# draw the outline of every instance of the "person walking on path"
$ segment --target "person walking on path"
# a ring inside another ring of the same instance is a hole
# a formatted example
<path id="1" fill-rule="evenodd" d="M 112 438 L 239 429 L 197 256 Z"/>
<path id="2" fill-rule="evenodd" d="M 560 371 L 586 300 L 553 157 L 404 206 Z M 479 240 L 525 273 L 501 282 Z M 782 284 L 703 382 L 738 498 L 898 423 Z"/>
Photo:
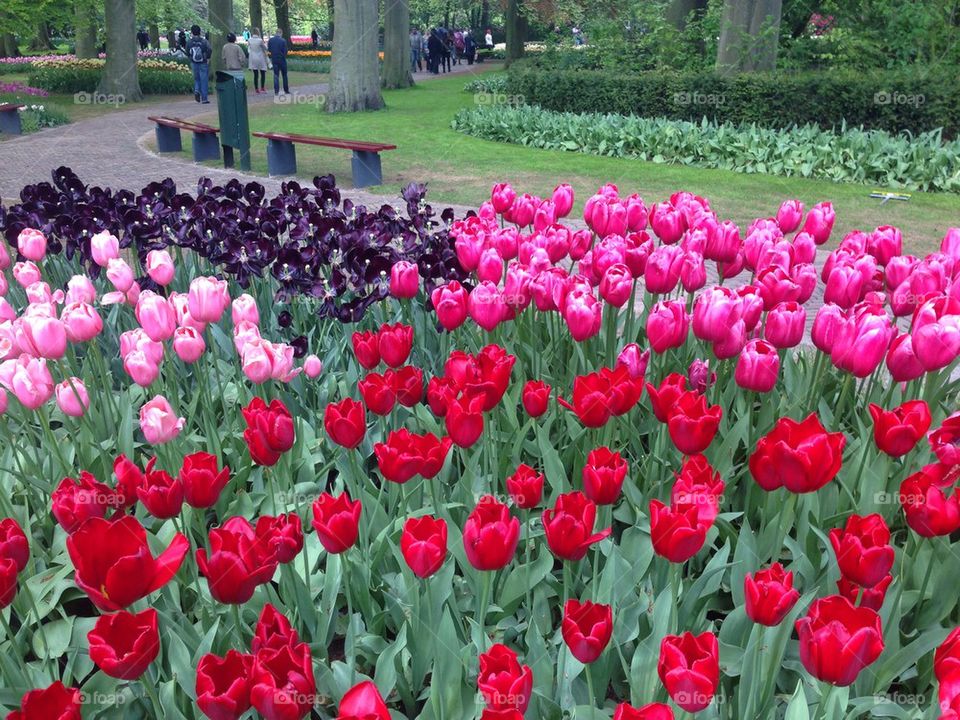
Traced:
<path id="1" fill-rule="evenodd" d="M 252 33 L 248 41 L 248 48 L 249 56 L 248 67 L 253 73 L 254 86 L 256 95 L 265 91 L 265 85 L 266 72 L 268 69 L 268 64 L 266 44 L 261 36 L 259 28 L 253 28 Z"/>
<path id="2" fill-rule="evenodd" d="M 311 41 L 313 49 L 317 49 L 319 42 L 319 35 L 317 29 L 314 27 L 311 32 Z"/>
<path id="3" fill-rule="evenodd" d="M 287 52 L 287 44 L 278 28 L 268 42 L 267 47 L 273 67 L 274 88 L 275 96 L 280 95 L 280 77 L 282 76 L 283 95 L 289 94 L 287 63 L 286 64 Z"/>
<path id="4" fill-rule="evenodd" d="M 435 75 L 439 74 L 439 67 L 443 51 L 443 45 L 437 30 L 432 29 L 428 43 L 429 61 L 429 71 Z"/>
<path id="5" fill-rule="evenodd" d="M 476 44 L 470 31 L 468 29 L 464 34 L 464 53 L 468 63 L 468 65 L 473 65 L 476 57 Z"/>
<path id="6" fill-rule="evenodd" d="M 422 39 L 418 28 L 412 28 L 409 37 L 411 57 L 411 73 L 419 72 L 422 69 L 421 54 Z"/>
<path id="7" fill-rule="evenodd" d="M 241 75 L 245 67 L 247 58 L 243 51 L 236 42 L 237 39 L 235 33 L 228 33 L 227 38 L 227 43 L 223 46 L 221 56 L 225 70 L 230 71 L 240 71 Z"/>
<path id="8" fill-rule="evenodd" d="M 209 104 L 208 93 L 209 71 L 209 61 L 212 55 L 212 48 L 209 42 L 201 36 L 201 28 L 197 25 L 193 25 L 191 29 L 191 38 L 187 44 L 186 52 L 193 71 L 194 83 L 194 96 L 196 101 L 205 104 Z"/>

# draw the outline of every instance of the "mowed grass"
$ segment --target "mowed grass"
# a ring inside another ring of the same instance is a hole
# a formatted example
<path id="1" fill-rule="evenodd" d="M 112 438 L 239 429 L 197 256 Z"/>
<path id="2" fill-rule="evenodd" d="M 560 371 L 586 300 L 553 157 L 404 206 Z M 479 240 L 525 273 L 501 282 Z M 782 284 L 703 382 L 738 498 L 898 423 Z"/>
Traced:
<path id="1" fill-rule="evenodd" d="M 935 250 L 949 227 L 960 225 L 960 195 L 940 193 L 913 193 L 910 201 L 881 201 L 868 196 L 876 187 L 764 175 L 747 175 L 728 171 L 535 149 L 472 138 L 452 130 L 451 122 L 458 109 L 473 105 L 475 96 L 462 90 L 470 75 L 460 75 L 421 82 L 411 89 L 383 92 L 387 107 L 383 111 L 330 115 L 308 97 L 298 103 L 252 107 L 249 122 L 252 130 L 286 132 L 393 143 L 398 149 L 382 153 L 384 185 L 369 190 L 391 195 L 408 182 L 426 182 L 430 189 L 428 197 L 435 206 L 444 203 L 475 206 L 488 197 L 492 183 L 510 181 L 518 191 L 546 195 L 559 183 L 568 182 L 576 189 L 578 212 L 586 198 L 605 182 L 617 183 L 622 193 L 639 192 L 648 204 L 665 198 L 682 189 L 704 196 L 722 218 L 731 218 L 744 229 L 754 218 L 771 216 L 785 198 L 798 198 L 808 206 L 820 201 L 831 200 L 838 214 L 833 243 L 853 229 L 869 230 L 882 225 L 896 225 L 903 232 L 906 253 L 921 254 Z M 332 172 L 344 187 L 350 186 L 350 151 L 297 145 L 298 174 L 305 178 Z M 253 137 L 252 156 L 254 171 L 266 175 L 266 142 Z M 477 73 L 497 68 L 489 65 L 477 69 Z"/>

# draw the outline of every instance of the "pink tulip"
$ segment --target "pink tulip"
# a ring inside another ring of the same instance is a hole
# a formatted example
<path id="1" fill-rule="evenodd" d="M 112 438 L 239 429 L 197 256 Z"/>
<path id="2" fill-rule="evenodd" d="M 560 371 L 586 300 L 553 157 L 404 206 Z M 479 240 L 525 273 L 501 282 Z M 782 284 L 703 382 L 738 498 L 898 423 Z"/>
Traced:
<path id="1" fill-rule="evenodd" d="M 698 252 L 685 252 L 680 271 L 680 280 L 684 290 L 690 293 L 694 292 L 704 287 L 707 281 L 707 274 L 703 256 Z"/>
<path id="2" fill-rule="evenodd" d="M 134 283 L 134 275 L 132 270 L 125 260 L 118 258 L 112 258 L 108 260 L 106 274 L 107 277 L 113 285 L 117 292 L 122 293 L 127 293 Z"/>
<path id="3" fill-rule="evenodd" d="M 623 201 L 626 214 L 627 231 L 632 232 L 638 232 L 646 229 L 648 221 L 648 211 L 641 197 L 637 194 L 632 194 Z"/>
<path id="4" fill-rule="evenodd" d="M 530 269 L 518 262 L 513 262 L 508 267 L 503 292 L 504 301 L 509 308 L 516 312 L 522 311 L 530 304 L 532 297 L 530 286 L 533 276 Z"/>
<path id="5" fill-rule="evenodd" d="M 0 297 L 0 322 L 5 322 L 14 320 L 17 316 L 17 314 L 15 310 L 5 298 Z"/>
<path id="6" fill-rule="evenodd" d="M 234 327 L 245 321 L 255 326 L 259 326 L 260 319 L 259 312 L 255 299 L 249 293 L 243 293 L 232 300 L 231 309 L 231 317 Z"/>
<path id="7" fill-rule="evenodd" d="M 108 267 L 109 261 L 119 258 L 119 240 L 108 231 L 102 231 L 93 235 L 90 240 L 91 252 L 91 256 L 94 262 L 101 267 Z"/>
<path id="8" fill-rule="evenodd" d="M 29 316 L 25 315 L 15 323 L 21 348 L 26 352 L 37 357 L 56 360 L 61 358 L 65 355 L 67 343 L 67 337 L 64 325 L 57 317 L 49 317 L 42 315 Z"/>
<path id="9" fill-rule="evenodd" d="M 740 319 L 731 326 L 725 336 L 718 341 L 713 343 L 712 348 L 715 356 L 721 360 L 728 359 L 736 356 L 741 353 L 746 343 L 746 332 L 744 320 Z"/>
<path id="10" fill-rule="evenodd" d="M 617 361 L 618 366 L 622 365 L 626 367 L 631 378 L 636 379 L 643 379 L 648 365 L 650 352 L 649 349 L 641 352 L 638 344 L 634 343 L 630 343 L 624 347 L 618 356 Z"/>
<path id="11" fill-rule="evenodd" d="M 494 247 L 504 260 L 508 261 L 517 257 L 520 234 L 516 228 L 508 226 L 504 228 L 495 230 L 492 234 L 488 235 L 488 241 L 491 247 Z"/>
<path id="12" fill-rule="evenodd" d="M 36 282 L 41 281 L 42 277 L 39 268 L 33 262 L 27 261 L 15 263 L 13 269 L 14 277 L 18 284 L 25 288 Z"/>
<path id="13" fill-rule="evenodd" d="M 144 350 L 137 349 L 130 352 L 123 357 L 123 366 L 125 370 L 134 382 L 141 387 L 148 387 L 158 378 L 160 369 L 159 363 L 154 361 Z"/>
<path id="14" fill-rule="evenodd" d="M 472 236 L 461 235 L 455 239 L 455 249 L 459 263 L 466 271 L 471 272 L 477 269 L 484 246 L 483 242 L 477 238 Z"/>
<path id="15" fill-rule="evenodd" d="M 725 337 L 730 327 L 742 318 L 742 304 L 739 297 L 735 291 L 729 288 L 720 286 L 714 286 L 703 291 L 695 300 L 692 318 L 693 322 L 693 332 L 696 337 L 711 342 L 717 342 Z"/>
<path id="16" fill-rule="evenodd" d="M 647 318 L 646 329 L 647 336 L 652 350 L 659 354 L 669 349 L 680 347 L 685 343 L 689 330 L 689 319 L 685 303 L 679 300 L 658 301 L 652 308 Z"/>
<path id="17" fill-rule="evenodd" d="M 607 268 L 600 283 L 599 292 L 604 301 L 617 308 L 622 307 L 628 300 L 633 291 L 633 278 L 628 267 L 624 264 L 618 263 Z"/>
<path id="18" fill-rule="evenodd" d="M 261 340 L 261 334 L 258 326 L 251 322 L 242 320 L 234 326 L 234 345 L 238 354 L 242 356 L 244 347 L 249 343 Z"/>
<path id="19" fill-rule="evenodd" d="M 420 279 L 418 266 L 414 263 L 402 260 L 395 263 L 391 269 L 390 294 L 397 298 L 415 298 L 419 291 L 419 285 Z"/>
<path id="20" fill-rule="evenodd" d="M 806 311 L 801 305 L 792 301 L 777 304 L 768 314 L 765 322 L 764 333 L 765 338 L 774 348 L 788 348 L 798 346 L 802 339 L 806 320 Z"/>
<path id="21" fill-rule="evenodd" d="M 686 224 L 681 212 L 668 203 L 656 203 L 650 209 L 649 218 L 651 227 L 659 239 L 666 244 L 676 243 L 682 236 L 686 228 Z"/>
<path id="22" fill-rule="evenodd" d="M 201 333 L 192 327 L 185 326 L 175 328 L 172 342 L 173 350 L 184 363 L 191 364 L 197 361 L 204 354 L 206 347 L 205 342 Z"/>
<path id="23" fill-rule="evenodd" d="M 493 282 L 485 281 L 477 285 L 469 294 L 467 308 L 470 317 L 482 328 L 488 332 L 492 331 L 505 317 L 506 308 L 500 291 Z"/>
<path id="24" fill-rule="evenodd" d="M 785 234 L 795 231 L 800 225 L 802 219 L 804 208 L 803 203 L 796 199 L 784 201 L 778 210 L 776 217 L 776 221 L 781 231 Z"/>
<path id="25" fill-rule="evenodd" d="M 911 334 L 913 341 L 913 348 L 917 358 L 927 371 L 938 370 L 947 366 L 960 355 L 960 312 L 956 312 L 959 308 L 951 308 L 947 297 L 942 297 L 926 301 L 915 313 Z"/>
<path id="26" fill-rule="evenodd" d="M 487 282 L 494 284 L 498 283 L 503 273 L 503 259 L 495 248 L 487 247 L 481 254 L 476 271 L 477 277 L 482 283 Z"/>
<path id="27" fill-rule="evenodd" d="M 86 275 L 75 275 L 67 282 L 67 292 L 65 298 L 65 302 L 70 303 L 85 303 L 91 306 L 96 300 L 97 295 L 94 285 Z"/>
<path id="28" fill-rule="evenodd" d="M 816 205 L 811 208 L 802 229 L 813 237 L 817 245 L 821 245 L 827 242 L 832 231 L 835 219 L 835 213 L 831 202 L 824 202 Z"/>
<path id="29" fill-rule="evenodd" d="M 0 387 L 0 415 L 5 414 L 8 408 L 8 396 L 6 390 Z"/>
<path id="30" fill-rule="evenodd" d="M 537 206 L 533 220 L 533 227 L 536 232 L 541 232 L 556 222 L 556 210 L 551 200 L 544 200 Z"/>
<path id="31" fill-rule="evenodd" d="M 196 319 L 191 314 L 189 308 L 189 301 L 187 293 L 171 293 L 168 300 L 176 313 L 178 325 L 192 327 L 202 333 L 205 331 L 207 323 Z M 259 324 L 259 316 L 257 315 L 255 324 Z"/>
<path id="32" fill-rule="evenodd" d="M 901 255 L 902 251 L 902 233 L 895 227 L 886 225 L 877 228 L 868 238 L 866 251 L 874 257 L 879 265 L 885 265 L 894 257 Z"/>
<path id="33" fill-rule="evenodd" d="M 940 252 L 957 260 L 960 260 L 960 228 L 949 228 L 942 241 L 940 247 Z M 0 269 L 2 269 L 3 265 L 0 265 Z"/>
<path id="34" fill-rule="evenodd" d="M 304 359 L 303 368 L 304 374 L 310 379 L 316 379 L 322 372 L 323 368 L 323 364 L 319 357 L 314 354 L 310 354 Z"/>
<path id="35" fill-rule="evenodd" d="M 748 342 L 739 356 L 735 371 L 735 382 L 742 388 L 758 392 L 769 392 L 775 387 L 778 375 L 780 361 L 775 347 L 769 343 L 759 339 L 753 339 Z"/>
<path id="36" fill-rule="evenodd" d="M 584 228 L 575 232 L 571 235 L 570 244 L 569 255 L 572 260 L 576 261 L 583 257 L 591 248 L 593 240 L 592 233 Z"/>
<path id="37" fill-rule="evenodd" d="M 191 281 L 188 293 L 188 308 L 191 317 L 198 321 L 208 323 L 215 323 L 219 321 L 225 310 L 230 304 L 227 282 L 211 277 L 197 277 Z"/>
<path id="38" fill-rule="evenodd" d="M 144 352 L 147 357 L 154 363 L 160 363 L 163 358 L 164 350 L 164 344 L 151 340 L 141 328 L 136 329 L 122 333 L 120 337 L 120 352 L 121 358 L 125 358 L 129 354 L 138 350 Z"/>
<path id="39" fill-rule="evenodd" d="M 538 199 L 526 193 L 515 198 L 512 206 L 505 215 L 505 219 L 517 225 L 518 227 L 523 228 L 532 224 L 539 203 Z"/>
<path id="40" fill-rule="evenodd" d="M 681 247 L 677 245 L 661 245 L 652 252 L 648 258 L 644 274 L 645 283 L 648 291 L 654 294 L 666 294 L 672 292 L 678 284 L 685 254 Z"/>
<path id="41" fill-rule="evenodd" d="M 447 331 L 451 331 L 462 325 L 468 314 L 468 293 L 458 281 L 451 281 L 445 285 L 435 288 L 431 295 L 431 301 L 436 312 L 438 321 Z"/>
<path id="42" fill-rule="evenodd" d="M 88 394 L 84 384 L 79 378 L 72 377 L 56 385 L 55 392 L 57 405 L 64 414 L 73 417 L 82 417 L 90 403 Z"/>
<path id="43" fill-rule="evenodd" d="M 170 338 L 177 326 L 175 311 L 166 298 L 151 291 L 145 291 L 140 294 L 135 310 L 135 316 L 149 338 L 154 341 L 161 342 Z"/>
<path id="44" fill-rule="evenodd" d="M 54 392 L 54 383 L 46 364 L 46 359 L 22 355 L 16 360 L 7 360 L 0 364 L 0 384 L 15 396 L 21 404 L 34 411 L 51 398 Z"/>
<path id="45" fill-rule="evenodd" d="M 560 184 L 554 190 L 552 195 L 555 217 L 558 219 L 566 217 L 571 212 L 574 201 L 574 192 L 572 187 L 567 184 Z"/>
<path id="46" fill-rule="evenodd" d="M 0 298 L 6 295 L 9 289 L 9 284 L 6 275 L 0 272 Z"/>
<path id="47" fill-rule="evenodd" d="M 600 332 L 602 317 L 602 304 L 589 292 L 582 290 L 575 290 L 568 294 L 564 304 L 563 315 L 572 337 L 577 342 L 581 342 L 594 336 Z"/>
<path id="48" fill-rule="evenodd" d="M 494 209 L 498 214 L 503 214 L 510 210 L 516 197 L 516 193 L 509 183 L 500 183 L 493 186 L 491 194 L 491 202 Z"/>
<path id="49" fill-rule="evenodd" d="M 25 288 L 25 292 L 28 304 L 32 305 L 41 304 L 48 304 L 54 302 L 54 296 L 49 285 L 46 282 L 38 281 Z M 59 299 L 62 300 L 62 291 L 58 290 L 59 295 Z"/>
<path id="50" fill-rule="evenodd" d="M 141 407 L 140 414 L 140 426 L 148 443 L 152 445 L 159 445 L 170 441 L 176 438 L 184 426 L 186 419 L 177 417 L 167 399 L 161 395 L 157 395 Z"/>
<path id="51" fill-rule="evenodd" d="M 593 284 L 597 285 L 602 277 L 610 266 L 624 264 L 626 259 L 626 240 L 620 235 L 608 235 L 594 246 L 594 248 L 581 259 L 581 264 L 589 256 L 588 265 L 592 265 L 593 271 L 592 275 L 581 270 L 582 274 L 590 277 Z"/>
<path id="52" fill-rule="evenodd" d="M 742 245 L 739 226 L 728 220 L 718 224 L 715 224 L 707 234 L 706 244 L 702 252 L 705 258 L 719 262 L 726 263 L 734 261 Z"/>
<path id="53" fill-rule="evenodd" d="M 71 302 L 63 308 L 60 318 L 65 330 L 67 340 L 72 343 L 88 342 L 99 335 L 103 328 L 103 322 L 95 308 L 83 302 Z"/>
<path id="54" fill-rule="evenodd" d="M 244 346 L 241 354 L 242 370 L 247 379 L 256 384 L 261 384 L 272 378 L 273 369 L 273 356 L 271 345 L 268 341 L 260 339 L 249 342 Z"/>
<path id="55" fill-rule="evenodd" d="M 0 271 L 6 270 L 11 264 L 11 260 L 8 252 L 6 248 L 6 242 L 0 242 Z"/>
<path id="56" fill-rule="evenodd" d="M 45 236 L 41 231 L 31 228 L 26 228 L 19 233 L 17 240 L 18 249 L 21 255 L 29 261 L 38 262 L 42 260 L 46 254 L 47 244 L 47 240 Z"/>
<path id="57" fill-rule="evenodd" d="M 887 288 L 892 291 L 907 281 L 918 262 L 918 258 L 911 255 L 900 255 L 890 259 L 886 264 L 884 268 L 884 274 Z"/>
<path id="58" fill-rule="evenodd" d="M 889 347 L 886 358 L 886 365 L 891 374 L 892 379 L 896 382 L 908 382 L 922 377 L 926 370 L 916 355 L 913 348 L 913 339 L 909 333 L 903 333 L 894 338 Z"/>
<path id="59" fill-rule="evenodd" d="M 175 268 L 173 260 L 169 253 L 165 250 L 152 250 L 147 254 L 146 261 L 146 270 L 147 274 L 154 282 L 163 287 L 165 287 L 171 283 L 175 276 Z"/>
<path id="60" fill-rule="evenodd" d="M 896 330 L 886 312 L 881 309 L 877 311 L 871 310 L 852 315 L 844 321 L 836 338 L 831 353 L 831 360 L 837 368 L 850 372 L 856 377 L 862 378 L 870 375 L 884 359 L 891 341 L 896 334 Z"/>

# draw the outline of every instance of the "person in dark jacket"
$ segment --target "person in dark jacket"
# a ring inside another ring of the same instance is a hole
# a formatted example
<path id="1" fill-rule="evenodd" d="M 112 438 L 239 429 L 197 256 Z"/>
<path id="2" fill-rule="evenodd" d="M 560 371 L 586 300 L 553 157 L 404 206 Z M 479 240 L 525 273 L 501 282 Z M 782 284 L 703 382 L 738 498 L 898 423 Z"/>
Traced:
<path id="1" fill-rule="evenodd" d="M 311 39 L 312 46 L 313 50 L 318 48 L 319 40 L 319 35 L 317 29 L 313 28 L 310 35 Z"/>
<path id="2" fill-rule="evenodd" d="M 289 94 L 287 63 L 287 44 L 278 28 L 267 43 L 267 47 L 273 67 L 274 86 L 275 96 L 280 95 L 280 79 L 282 76 L 283 95 Z"/>
<path id="3" fill-rule="evenodd" d="M 433 74 L 439 74 L 439 66 L 442 58 L 443 50 L 443 44 L 436 28 L 431 31 L 428 43 L 429 65 L 429 71 Z"/>
<path id="4" fill-rule="evenodd" d="M 177 36 L 177 40 L 179 48 L 186 53 L 187 39 L 186 34 L 183 29 L 180 29 Z"/>
<path id="5" fill-rule="evenodd" d="M 212 55 L 212 47 L 209 42 L 201 36 L 201 28 L 197 25 L 193 25 L 191 29 L 191 37 L 186 47 L 186 53 L 193 71 L 195 100 L 204 104 L 209 104 L 208 93 L 209 69 L 209 61 Z"/>
<path id="6" fill-rule="evenodd" d="M 474 40 L 470 31 L 466 31 L 464 35 L 464 46 L 465 56 L 469 65 L 473 65 L 476 57 L 476 43 Z"/>

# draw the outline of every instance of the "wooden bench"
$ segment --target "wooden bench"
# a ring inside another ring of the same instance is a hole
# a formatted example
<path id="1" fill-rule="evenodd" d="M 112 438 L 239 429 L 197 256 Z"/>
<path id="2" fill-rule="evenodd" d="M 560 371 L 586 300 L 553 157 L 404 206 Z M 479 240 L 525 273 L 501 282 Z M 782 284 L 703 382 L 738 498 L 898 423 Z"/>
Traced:
<path id="1" fill-rule="evenodd" d="M 268 163 L 268 172 L 271 176 L 296 174 L 296 164 L 295 143 L 313 145 L 353 150 L 352 165 L 353 183 L 356 188 L 382 184 L 381 162 L 379 152 L 396 149 L 396 145 L 294 134 L 263 132 L 254 132 L 253 136 L 268 139 L 267 157 Z"/>
<path id="2" fill-rule="evenodd" d="M 156 136 L 159 152 L 178 152 L 182 150 L 181 135 L 181 130 L 186 130 L 193 133 L 193 156 L 195 163 L 207 160 L 217 160 L 221 157 L 217 135 L 220 130 L 211 126 L 166 116 L 149 116 L 148 119 L 156 124 Z"/>
<path id="3" fill-rule="evenodd" d="M 21 120 L 19 111 L 24 105 L 8 103 L 0 104 L 0 132 L 7 134 L 16 135 L 22 134 Z"/>

